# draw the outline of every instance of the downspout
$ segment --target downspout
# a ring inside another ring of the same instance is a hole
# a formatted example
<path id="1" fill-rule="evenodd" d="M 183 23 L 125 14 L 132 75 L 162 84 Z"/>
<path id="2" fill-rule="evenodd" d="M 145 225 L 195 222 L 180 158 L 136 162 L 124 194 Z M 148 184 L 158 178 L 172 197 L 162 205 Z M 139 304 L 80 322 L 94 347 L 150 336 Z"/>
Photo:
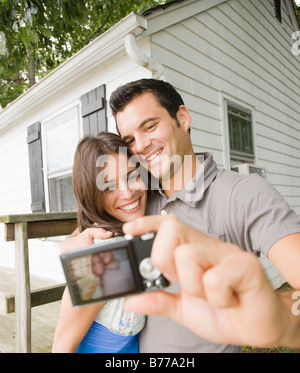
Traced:
<path id="1" fill-rule="evenodd" d="M 164 79 L 163 75 L 164 71 L 164 67 L 158 62 L 154 60 L 150 57 L 144 54 L 139 48 L 136 42 L 136 38 L 134 34 L 127 34 L 125 37 L 125 48 L 127 53 L 129 57 L 133 60 L 139 65 L 144 67 L 148 69 L 152 72 L 153 76 L 153 78 L 158 79 Z"/>

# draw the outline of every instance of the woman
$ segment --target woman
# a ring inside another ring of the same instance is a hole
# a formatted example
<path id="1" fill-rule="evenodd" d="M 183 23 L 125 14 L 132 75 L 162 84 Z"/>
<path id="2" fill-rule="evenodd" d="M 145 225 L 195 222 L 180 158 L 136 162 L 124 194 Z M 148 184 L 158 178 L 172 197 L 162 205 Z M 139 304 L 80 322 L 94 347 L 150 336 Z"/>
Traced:
<path id="1" fill-rule="evenodd" d="M 77 214 L 78 228 L 80 232 L 87 228 L 98 226 L 112 232 L 116 235 L 122 235 L 122 224 L 135 219 L 145 214 L 147 199 L 147 191 L 136 164 L 131 157 L 126 145 L 118 135 L 103 132 L 95 136 L 87 135 L 79 142 L 75 154 L 73 172 L 73 187 L 77 202 Z M 145 323 L 145 316 L 123 311 L 123 298 L 79 308 L 74 309 L 67 288 L 62 299 L 60 315 L 54 338 L 52 352 L 138 352 L 138 335 Z"/>

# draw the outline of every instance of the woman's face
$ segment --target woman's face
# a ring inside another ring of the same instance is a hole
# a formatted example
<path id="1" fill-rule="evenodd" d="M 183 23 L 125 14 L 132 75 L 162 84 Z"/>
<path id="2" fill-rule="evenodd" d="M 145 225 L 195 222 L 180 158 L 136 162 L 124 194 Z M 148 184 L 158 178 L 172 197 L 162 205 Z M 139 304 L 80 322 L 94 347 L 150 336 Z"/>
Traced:
<path id="1" fill-rule="evenodd" d="M 103 200 L 103 206 L 106 212 L 115 218 L 123 222 L 127 222 L 135 219 L 145 214 L 147 199 L 147 191 L 143 182 L 142 181 L 135 164 L 124 154 L 117 154 L 110 157 L 105 168 Z"/>

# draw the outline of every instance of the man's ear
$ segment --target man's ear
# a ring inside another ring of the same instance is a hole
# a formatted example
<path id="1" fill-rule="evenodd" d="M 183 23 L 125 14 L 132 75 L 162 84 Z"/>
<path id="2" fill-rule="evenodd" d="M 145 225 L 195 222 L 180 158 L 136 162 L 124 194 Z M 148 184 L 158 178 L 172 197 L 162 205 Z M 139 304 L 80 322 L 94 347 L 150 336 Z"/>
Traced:
<path id="1" fill-rule="evenodd" d="M 177 119 L 180 125 L 187 133 L 190 127 L 191 119 L 189 112 L 189 111 L 185 105 L 180 105 L 178 110 L 176 114 Z"/>

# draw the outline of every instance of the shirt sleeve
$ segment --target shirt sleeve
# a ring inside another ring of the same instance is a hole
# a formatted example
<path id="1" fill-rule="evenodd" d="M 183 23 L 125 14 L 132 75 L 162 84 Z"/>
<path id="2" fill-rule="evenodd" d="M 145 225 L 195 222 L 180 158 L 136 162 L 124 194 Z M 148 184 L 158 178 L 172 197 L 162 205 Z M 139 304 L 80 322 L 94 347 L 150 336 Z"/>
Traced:
<path id="1" fill-rule="evenodd" d="M 232 227 L 238 243 L 244 249 L 251 252 L 261 252 L 266 255 L 272 245 L 280 239 L 288 235 L 295 233 L 300 232 L 300 219 L 287 203 L 277 190 L 264 179 L 257 175 L 250 175 L 241 179 L 237 182 L 232 190 L 230 202 L 230 216 Z"/>

